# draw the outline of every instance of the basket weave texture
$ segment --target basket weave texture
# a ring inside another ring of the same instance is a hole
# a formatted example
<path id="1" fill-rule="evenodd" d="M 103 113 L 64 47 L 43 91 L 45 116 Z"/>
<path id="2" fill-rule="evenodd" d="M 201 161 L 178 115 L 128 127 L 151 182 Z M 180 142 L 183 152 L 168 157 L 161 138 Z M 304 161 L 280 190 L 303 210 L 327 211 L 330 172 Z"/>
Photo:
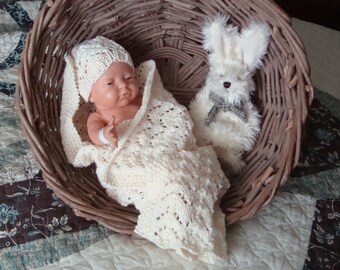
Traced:
<path id="1" fill-rule="evenodd" d="M 67 162 L 61 142 L 59 117 L 60 113 L 62 81 L 64 65 L 64 55 L 71 50 L 74 45 L 101 34 L 116 41 L 129 51 L 136 65 L 151 58 L 155 60 L 165 86 L 181 104 L 187 105 L 204 82 L 208 69 L 205 53 L 202 48 L 202 25 L 208 17 L 221 13 L 229 15 L 231 22 L 240 27 L 244 27 L 253 20 L 265 21 L 271 26 L 272 35 L 264 65 L 255 75 L 256 89 L 254 100 L 262 116 L 262 130 L 254 149 L 243 156 L 247 166 L 236 179 L 231 179 L 231 187 L 222 199 L 221 206 L 226 215 L 226 221 L 228 225 L 252 216 L 272 199 L 279 187 L 285 183 L 291 170 L 298 163 L 302 130 L 313 94 L 308 63 L 302 43 L 292 28 L 290 19 L 274 2 L 267 0 L 216 0 L 212 1 L 200 0 L 193 1 L 187 0 L 119 0 L 115 1 L 109 0 L 56 0 L 47 2 L 41 10 L 32 29 L 27 38 L 26 46 L 22 56 L 22 62 L 17 90 L 17 105 L 25 135 L 42 170 L 44 179 L 59 197 L 72 207 L 77 215 L 95 220 L 117 232 L 125 234 L 132 234 L 137 220 L 138 212 L 134 207 L 123 207 L 108 197 L 96 178 L 94 167 L 84 168 L 75 168 Z"/>

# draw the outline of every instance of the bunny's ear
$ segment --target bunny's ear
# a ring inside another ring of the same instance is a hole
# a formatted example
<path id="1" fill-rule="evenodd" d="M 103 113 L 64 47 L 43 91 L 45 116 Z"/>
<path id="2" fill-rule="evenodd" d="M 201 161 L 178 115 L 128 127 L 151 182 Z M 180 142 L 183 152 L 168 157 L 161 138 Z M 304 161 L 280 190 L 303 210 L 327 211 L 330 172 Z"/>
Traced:
<path id="1" fill-rule="evenodd" d="M 204 49 L 214 54 L 221 59 L 225 59 L 225 49 L 227 45 L 226 43 L 226 39 L 224 38 L 225 32 L 225 25 L 228 19 L 228 17 L 224 15 L 218 15 L 207 21 L 203 28 L 204 42 Z"/>
<path id="2" fill-rule="evenodd" d="M 262 57 L 266 54 L 268 46 L 270 35 L 270 31 L 269 26 L 265 23 L 257 23 L 253 22 L 247 27 L 242 30 L 240 37 L 240 41 L 239 45 L 241 46 L 243 53 L 243 57 L 244 65 L 245 63 L 250 71 L 254 71 L 257 67 L 258 69 L 262 64 L 262 60 L 261 62 Z"/>

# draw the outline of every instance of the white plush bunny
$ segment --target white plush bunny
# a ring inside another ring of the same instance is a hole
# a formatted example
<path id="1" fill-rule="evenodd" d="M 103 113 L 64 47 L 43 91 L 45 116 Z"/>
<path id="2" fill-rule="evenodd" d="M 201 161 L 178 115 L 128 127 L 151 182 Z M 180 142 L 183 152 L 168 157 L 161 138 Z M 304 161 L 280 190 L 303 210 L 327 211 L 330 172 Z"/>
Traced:
<path id="1" fill-rule="evenodd" d="M 252 77 L 256 69 L 262 65 L 261 59 L 266 53 L 270 35 L 268 24 L 254 22 L 240 32 L 237 27 L 227 24 L 228 17 L 220 15 L 207 22 L 203 29 L 204 39 L 204 49 L 208 51 L 209 72 L 204 86 L 197 94 L 190 104 L 189 109 L 195 125 L 194 133 L 200 145 L 211 144 L 228 172 L 232 174 L 239 173 L 244 165 L 242 158 L 243 153 L 252 149 L 260 130 L 260 115 L 251 102 L 251 95 L 256 88 Z"/>

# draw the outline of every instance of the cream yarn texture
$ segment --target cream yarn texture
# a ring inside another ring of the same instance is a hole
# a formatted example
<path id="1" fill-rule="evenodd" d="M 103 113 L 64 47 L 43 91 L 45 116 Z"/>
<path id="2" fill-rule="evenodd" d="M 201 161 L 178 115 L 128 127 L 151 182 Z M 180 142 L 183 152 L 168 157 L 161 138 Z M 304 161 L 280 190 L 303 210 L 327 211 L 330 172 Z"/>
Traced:
<path id="1" fill-rule="evenodd" d="M 118 138 L 118 148 L 93 146 L 90 142 L 82 140 L 75 126 L 73 117 L 83 104 L 79 102 L 79 96 L 73 91 L 67 90 L 75 88 L 71 65 L 66 65 L 64 76 L 64 83 L 61 114 L 61 132 L 64 149 L 70 163 L 78 167 L 87 166 L 94 162 L 96 166 L 98 179 L 109 195 L 124 206 L 132 204 L 140 211 L 135 232 L 162 248 L 175 250 L 179 254 L 189 259 L 198 259 L 210 263 L 220 263 L 226 255 L 225 229 L 224 216 L 219 207 L 219 201 L 229 186 L 229 182 L 221 169 L 214 151 L 210 146 L 198 147 L 192 132 L 193 123 L 185 107 L 179 104 L 163 86 L 155 65 L 154 61 L 146 61 L 136 69 L 136 75 L 144 87 L 142 106 L 133 119 L 122 123 L 117 126 Z"/>

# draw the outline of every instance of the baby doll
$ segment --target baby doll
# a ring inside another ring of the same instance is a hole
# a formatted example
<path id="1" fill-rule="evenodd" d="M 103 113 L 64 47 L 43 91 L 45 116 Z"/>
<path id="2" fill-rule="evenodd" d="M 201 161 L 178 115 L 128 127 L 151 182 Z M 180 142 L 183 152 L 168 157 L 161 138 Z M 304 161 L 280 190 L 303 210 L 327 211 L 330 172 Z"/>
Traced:
<path id="1" fill-rule="evenodd" d="M 91 113 L 87 121 L 87 126 L 89 137 L 94 144 L 101 145 L 109 144 L 111 143 L 117 146 L 117 133 L 115 129 L 115 125 L 133 118 L 140 107 L 141 103 L 141 98 L 139 94 L 139 87 L 135 77 L 133 67 L 127 63 L 123 62 L 114 62 L 108 69 L 93 85 L 89 98 L 89 101 L 95 105 L 95 112 Z"/>
<path id="2" fill-rule="evenodd" d="M 209 263 L 222 262 L 226 255 L 225 230 L 224 215 L 219 206 L 219 201 L 229 187 L 229 183 L 220 167 L 215 153 L 211 146 L 198 147 L 192 132 L 193 124 L 186 108 L 178 103 L 170 93 L 164 89 L 154 61 L 146 61 L 135 69 L 127 51 L 114 42 L 102 36 L 86 41 L 74 47 L 69 55 L 65 57 L 66 64 L 65 68 L 60 123 L 61 135 L 65 153 L 70 163 L 77 167 L 82 167 L 95 163 L 98 180 L 106 190 L 107 194 L 123 206 L 133 204 L 140 212 L 134 232 L 154 243 L 161 248 L 172 249 L 185 258 L 202 260 Z M 89 101 L 94 102 L 96 112 L 90 114 L 87 123 L 90 141 L 80 137 L 82 127 L 78 130 L 79 121 L 74 116 L 85 115 L 88 106 L 84 105 Z"/>

